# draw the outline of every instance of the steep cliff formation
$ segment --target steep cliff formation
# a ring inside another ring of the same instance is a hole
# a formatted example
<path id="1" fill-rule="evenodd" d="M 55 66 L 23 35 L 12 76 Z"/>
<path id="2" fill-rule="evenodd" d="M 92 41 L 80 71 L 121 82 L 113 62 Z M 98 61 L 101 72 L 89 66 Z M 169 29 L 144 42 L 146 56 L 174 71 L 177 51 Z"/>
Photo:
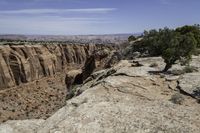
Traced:
<path id="1" fill-rule="evenodd" d="M 74 66 L 76 67 L 84 63 L 88 55 L 95 51 L 96 50 L 100 49 L 104 49 L 105 46 L 99 45 L 63 45 L 17 45 L 11 44 L 13 45 L 6 45 L 0 46 L 0 90 L 11 87 L 32 81 L 34 81 L 43 78 L 41 77 L 53 76 L 56 72 L 60 72 L 62 71 L 67 67 Z"/>
<path id="2" fill-rule="evenodd" d="M 94 55 L 98 63 L 97 66 L 98 68 L 98 64 L 104 64 L 99 62 L 105 58 L 106 58 L 112 48 L 108 46 L 102 45 L 88 45 L 57 44 L 53 43 L 52 45 L 34 43 L 34 45 L 30 45 L 30 41 L 29 44 L 23 44 L 17 45 L 13 43 L 4 45 L 0 45 L 0 123 L 8 120 L 29 119 L 41 118 L 45 119 L 47 118 L 57 111 L 57 110 L 65 105 L 66 99 L 70 94 L 70 87 L 65 84 L 71 81 L 70 77 L 66 82 L 66 74 L 71 73 L 74 71 L 81 71 L 81 69 L 84 65 L 86 60 L 90 55 Z"/>

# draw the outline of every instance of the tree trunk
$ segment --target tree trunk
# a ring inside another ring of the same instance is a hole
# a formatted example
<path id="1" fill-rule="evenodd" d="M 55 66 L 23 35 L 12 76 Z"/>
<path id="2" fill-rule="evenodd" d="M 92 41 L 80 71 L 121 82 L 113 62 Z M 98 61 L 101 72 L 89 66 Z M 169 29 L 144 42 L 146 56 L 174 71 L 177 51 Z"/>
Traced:
<path id="1" fill-rule="evenodd" d="M 163 70 L 163 72 L 166 72 L 173 66 L 170 64 L 168 62 Z"/>

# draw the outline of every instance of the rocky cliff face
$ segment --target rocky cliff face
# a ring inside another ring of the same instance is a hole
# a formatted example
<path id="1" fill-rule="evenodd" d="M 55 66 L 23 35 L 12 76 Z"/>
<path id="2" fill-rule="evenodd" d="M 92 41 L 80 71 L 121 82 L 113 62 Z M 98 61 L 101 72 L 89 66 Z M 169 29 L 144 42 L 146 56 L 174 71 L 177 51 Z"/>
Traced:
<path id="1" fill-rule="evenodd" d="M 100 60 L 106 57 L 112 48 L 107 46 L 101 45 L 80 45 L 64 44 L 42 45 L 38 43 L 33 45 L 29 45 L 23 44 L 17 45 L 13 43 L 5 45 L 0 45 L 0 123 L 8 120 L 29 119 L 41 118 L 45 119 L 47 118 L 57 111 L 57 110 L 65 105 L 66 99 L 70 94 L 70 88 L 67 83 L 71 83 L 72 77 L 65 79 L 66 74 L 74 72 L 72 71 L 77 71 L 81 72 L 81 69 L 84 65 L 86 60 L 91 54 L 95 53 L 95 59 L 99 64 L 103 64 Z"/>
<path id="2" fill-rule="evenodd" d="M 79 133 L 100 133 L 104 132 L 109 133 L 168 133 L 199 133 L 200 129 L 200 115 L 199 113 L 200 107 L 196 100 L 189 96 L 180 93 L 178 86 L 186 81 L 195 87 L 200 79 L 195 75 L 191 73 L 190 77 L 184 74 L 179 76 L 171 74 L 160 74 L 155 72 L 162 70 L 164 66 L 162 58 L 157 57 L 140 58 L 134 61 L 123 60 L 113 67 L 103 70 L 95 72 L 80 86 L 76 90 L 83 93 L 77 95 L 78 96 L 66 101 L 66 105 L 45 121 L 40 119 L 36 120 L 12 121 L 8 121 L 0 125 L 0 132 L 3 133 Z M 173 66 L 173 67 L 170 71 L 181 69 L 178 64 Z M 159 63 L 159 65 L 152 67 L 151 63 Z M 185 86 L 188 88 L 182 88 L 186 91 L 192 86 Z M 197 59 L 193 64 L 197 66 Z M 184 80 L 180 81 L 183 77 Z M 190 80 L 193 79 L 194 83 Z"/>
<path id="3" fill-rule="evenodd" d="M 75 66 L 79 66 L 84 63 L 88 55 L 92 53 L 93 51 L 104 48 L 104 46 L 100 45 L 2 45 L 4 46 L 0 46 L 0 88 L 1 90 L 7 88 L 15 86 L 40 79 L 44 77 L 53 76 L 56 72 L 60 72 L 64 70 L 66 67 Z"/>

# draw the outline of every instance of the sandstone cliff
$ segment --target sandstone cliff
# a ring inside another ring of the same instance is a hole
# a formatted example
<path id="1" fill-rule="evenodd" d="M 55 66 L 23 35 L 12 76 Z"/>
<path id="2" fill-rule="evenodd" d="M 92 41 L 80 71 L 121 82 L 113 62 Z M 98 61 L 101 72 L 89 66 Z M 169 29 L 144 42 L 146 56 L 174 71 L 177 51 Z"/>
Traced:
<path id="1" fill-rule="evenodd" d="M 66 45 L 62 44 L 64 45 L 6 45 L 0 46 L 0 87 L 1 91 L 2 89 L 11 87 L 32 81 L 34 81 L 43 78 L 41 77 L 53 76 L 56 72 L 60 72 L 64 70 L 66 67 L 77 67 L 85 62 L 86 59 L 89 54 L 98 49 L 102 49 L 105 47 L 101 45 Z"/>
<path id="2" fill-rule="evenodd" d="M 65 79 L 67 73 L 71 73 L 74 71 L 78 71 L 84 66 L 85 62 L 89 55 L 95 53 L 95 59 L 100 65 L 100 60 L 107 57 L 112 47 L 101 45 L 87 45 L 57 44 L 53 43 L 53 45 L 42 45 L 38 43 L 33 45 L 32 46 L 29 41 L 29 45 L 23 44 L 17 45 L 13 43 L 5 45 L 0 45 L 0 123 L 9 120 L 28 119 L 41 118 L 45 119 L 47 118 L 57 111 L 57 110 L 65 105 L 66 98 L 70 96 L 70 86 L 66 83 L 71 82 L 72 78 Z"/>

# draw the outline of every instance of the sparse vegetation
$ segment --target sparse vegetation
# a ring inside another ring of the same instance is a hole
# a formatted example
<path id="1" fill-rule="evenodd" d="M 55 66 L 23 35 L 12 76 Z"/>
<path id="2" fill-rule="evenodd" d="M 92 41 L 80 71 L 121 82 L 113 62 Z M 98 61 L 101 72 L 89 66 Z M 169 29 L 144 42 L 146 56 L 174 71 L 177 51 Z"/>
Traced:
<path id="1" fill-rule="evenodd" d="M 129 35 L 128 41 L 131 42 L 136 40 L 137 38 L 135 36 L 131 35 L 130 37 Z"/>
<path id="2" fill-rule="evenodd" d="M 185 73 L 183 70 L 179 70 L 175 69 L 171 71 L 171 74 L 176 75 L 181 75 Z"/>
<path id="3" fill-rule="evenodd" d="M 199 25 L 196 25 L 192 26 L 185 26 L 175 29 L 176 30 L 167 28 L 156 30 L 155 29 L 148 31 L 144 31 L 143 38 L 140 42 L 140 44 L 144 45 L 146 50 L 148 51 L 149 55 L 154 56 L 162 56 L 166 64 L 165 68 L 162 70 L 165 72 L 173 66 L 171 65 L 175 64 L 179 59 L 179 61 L 184 60 L 185 64 L 189 64 L 192 54 L 195 54 L 195 50 L 200 47 L 200 27 Z"/>
<path id="4" fill-rule="evenodd" d="M 193 66 L 188 65 L 186 66 L 181 70 L 181 69 L 176 70 L 178 69 L 175 69 L 170 72 L 172 73 L 170 74 L 177 75 L 181 75 L 187 73 L 189 73 L 198 72 L 198 68 L 197 68 Z"/>
<path id="5" fill-rule="evenodd" d="M 150 67 L 158 67 L 158 64 L 157 63 L 154 63 L 150 64 Z"/>
<path id="6" fill-rule="evenodd" d="M 184 73 L 187 73 L 198 72 L 198 69 L 196 67 L 190 66 L 189 65 L 187 66 L 183 69 Z"/>
<path id="7" fill-rule="evenodd" d="M 170 100 L 172 103 L 177 104 L 181 104 L 179 105 L 183 104 L 184 98 L 180 93 L 177 93 L 173 95 L 172 96 Z"/>
<path id="8" fill-rule="evenodd" d="M 77 89 L 80 85 L 72 85 L 72 86 L 68 93 L 66 97 L 66 100 L 68 100 L 72 98 L 76 95 Z"/>

